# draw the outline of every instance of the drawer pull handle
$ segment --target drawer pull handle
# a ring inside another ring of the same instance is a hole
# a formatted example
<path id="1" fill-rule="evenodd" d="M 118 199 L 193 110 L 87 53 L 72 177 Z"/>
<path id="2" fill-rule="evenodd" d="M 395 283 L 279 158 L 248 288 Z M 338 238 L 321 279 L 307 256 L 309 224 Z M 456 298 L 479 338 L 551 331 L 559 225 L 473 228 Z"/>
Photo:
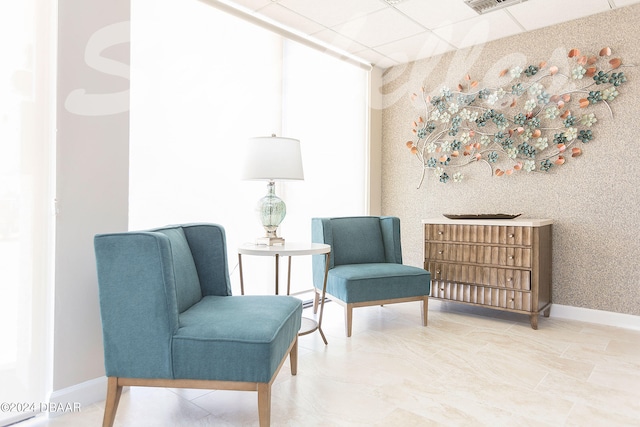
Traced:
<path id="1" fill-rule="evenodd" d="M 510 259 L 508 260 L 513 260 L 514 258 L 513 254 L 512 256 L 511 254 L 508 258 Z"/>
<path id="2" fill-rule="evenodd" d="M 436 270 L 436 274 L 440 274 L 441 273 L 440 270 Z"/>
<path id="3" fill-rule="evenodd" d="M 445 251 L 442 250 L 438 251 L 438 254 L 442 255 L 444 252 Z"/>
<path id="4" fill-rule="evenodd" d="M 510 276 L 507 280 L 508 282 L 512 282 L 513 280 Z"/>
<path id="5" fill-rule="evenodd" d="M 513 238 L 516 236 L 513 234 L 509 234 L 509 238 Z"/>
<path id="6" fill-rule="evenodd" d="M 444 234 L 442 230 L 439 230 L 438 233 L 438 235 L 443 235 Z"/>

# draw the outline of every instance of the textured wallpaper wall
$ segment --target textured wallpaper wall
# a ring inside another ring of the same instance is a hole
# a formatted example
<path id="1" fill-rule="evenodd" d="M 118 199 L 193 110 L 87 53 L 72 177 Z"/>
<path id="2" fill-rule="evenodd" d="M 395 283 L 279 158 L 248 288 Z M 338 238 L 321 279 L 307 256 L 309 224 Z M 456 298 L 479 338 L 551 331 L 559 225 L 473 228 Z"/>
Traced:
<path id="1" fill-rule="evenodd" d="M 640 17 L 640 5 L 634 5 L 456 52 L 390 68 L 384 74 L 381 89 L 383 96 L 382 195 L 382 213 L 401 217 L 404 262 L 422 267 L 423 250 L 421 220 L 428 217 L 441 217 L 443 213 L 522 213 L 525 218 L 553 218 L 553 303 L 629 314 L 640 315 L 640 92 L 640 51 L 637 34 Z M 544 60 L 565 70 L 569 69 L 567 54 L 572 47 L 595 55 L 606 45 L 625 63 L 638 66 L 623 69 L 628 80 L 612 104 L 613 118 L 599 112 L 599 120 L 592 128 L 594 140 L 584 146 L 584 155 L 546 173 L 519 173 L 509 177 L 492 177 L 486 165 L 478 164 L 465 169 L 465 182 L 442 184 L 429 173 L 421 189 L 416 189 L 422 166 L 407 150 L 405 143 L 413 137 L 411 123 L 423 112 L 411 102 L 410 95 L 424 86 L 428 93 L 444 86 L 454 89 L 467 73 L 489 86 L 496 83 L 500 70 L 519 64 L 523 66 Z"/>

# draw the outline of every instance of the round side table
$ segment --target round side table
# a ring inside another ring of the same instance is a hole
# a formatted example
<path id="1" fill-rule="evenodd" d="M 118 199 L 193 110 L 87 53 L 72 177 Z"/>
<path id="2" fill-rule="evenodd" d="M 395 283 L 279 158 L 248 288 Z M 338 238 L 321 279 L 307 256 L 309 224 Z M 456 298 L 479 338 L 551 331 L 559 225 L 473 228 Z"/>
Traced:
<path id="1" fill-rule="evenodd" d="M 288 257 L 287 288 L 287 296 L 290 292 L 291 274 L 291 257 L 295 256 L 314 255 L 325 254 L 325 269 L 321 302 L 318 320 L 303 317 L 299 335 L 306 335 L 318 330 L 325 344 L 328 343 L 326 338 L 321 328 L 323 310 L 326 294 L 327 278 L 330 260 L 331 245 L 315 243 L 284 242 L 286 243 L 279 245 L 259 245 L 251 243 L 245 244 L 238 247 L 238 264 L 241 290 L 241 294 L 244 295 L 244 285 L 243 274 L 242 255 L 265 256 L 271 256 L 275 257 L 275 294 L 279 295 L 279 259 L 282 255 Z"/>

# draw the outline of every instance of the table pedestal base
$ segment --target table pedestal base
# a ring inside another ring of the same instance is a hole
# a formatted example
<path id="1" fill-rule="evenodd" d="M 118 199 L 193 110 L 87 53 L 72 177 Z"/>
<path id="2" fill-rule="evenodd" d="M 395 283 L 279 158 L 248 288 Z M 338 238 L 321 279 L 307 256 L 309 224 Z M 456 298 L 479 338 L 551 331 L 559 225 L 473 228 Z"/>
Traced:
<path id="1" fill-rule="evenodd" d="M 302 318 L 301 326 L 298 335 L 301 336 L 309 334 L 318 330 L 325 344 L 329 344 L 324 334 L 317 321 L 313 319 L 305 317 Z"/>

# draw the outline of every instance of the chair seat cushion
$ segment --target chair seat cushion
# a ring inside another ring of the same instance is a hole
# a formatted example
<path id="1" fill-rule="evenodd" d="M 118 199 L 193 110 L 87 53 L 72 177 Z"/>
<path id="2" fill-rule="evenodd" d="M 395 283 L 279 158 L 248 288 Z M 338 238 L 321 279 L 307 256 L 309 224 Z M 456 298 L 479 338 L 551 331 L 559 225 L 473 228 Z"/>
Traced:
<path id="1" fill-rule="evenodd" d="M 205 379 L 231 381 L 269 382 L 298 332 L 301 325 L 302 303 L 297 297 L 266 295 L 262 296 L 207 296 L 179 316 L 180 326 L 173 338 L 172 347 L 173 367 L 174 379 Z"/>
<path id="2" fill-rule="evenodd" d="M 347 303 L 353 303 L 429 295 L 430 289 L 430 273 L 422 268 L 392 263 L 369 263 L 367 264 L 354 264 L 337 266 L 329 271 L 327 281 L 327 293 Z"/>

